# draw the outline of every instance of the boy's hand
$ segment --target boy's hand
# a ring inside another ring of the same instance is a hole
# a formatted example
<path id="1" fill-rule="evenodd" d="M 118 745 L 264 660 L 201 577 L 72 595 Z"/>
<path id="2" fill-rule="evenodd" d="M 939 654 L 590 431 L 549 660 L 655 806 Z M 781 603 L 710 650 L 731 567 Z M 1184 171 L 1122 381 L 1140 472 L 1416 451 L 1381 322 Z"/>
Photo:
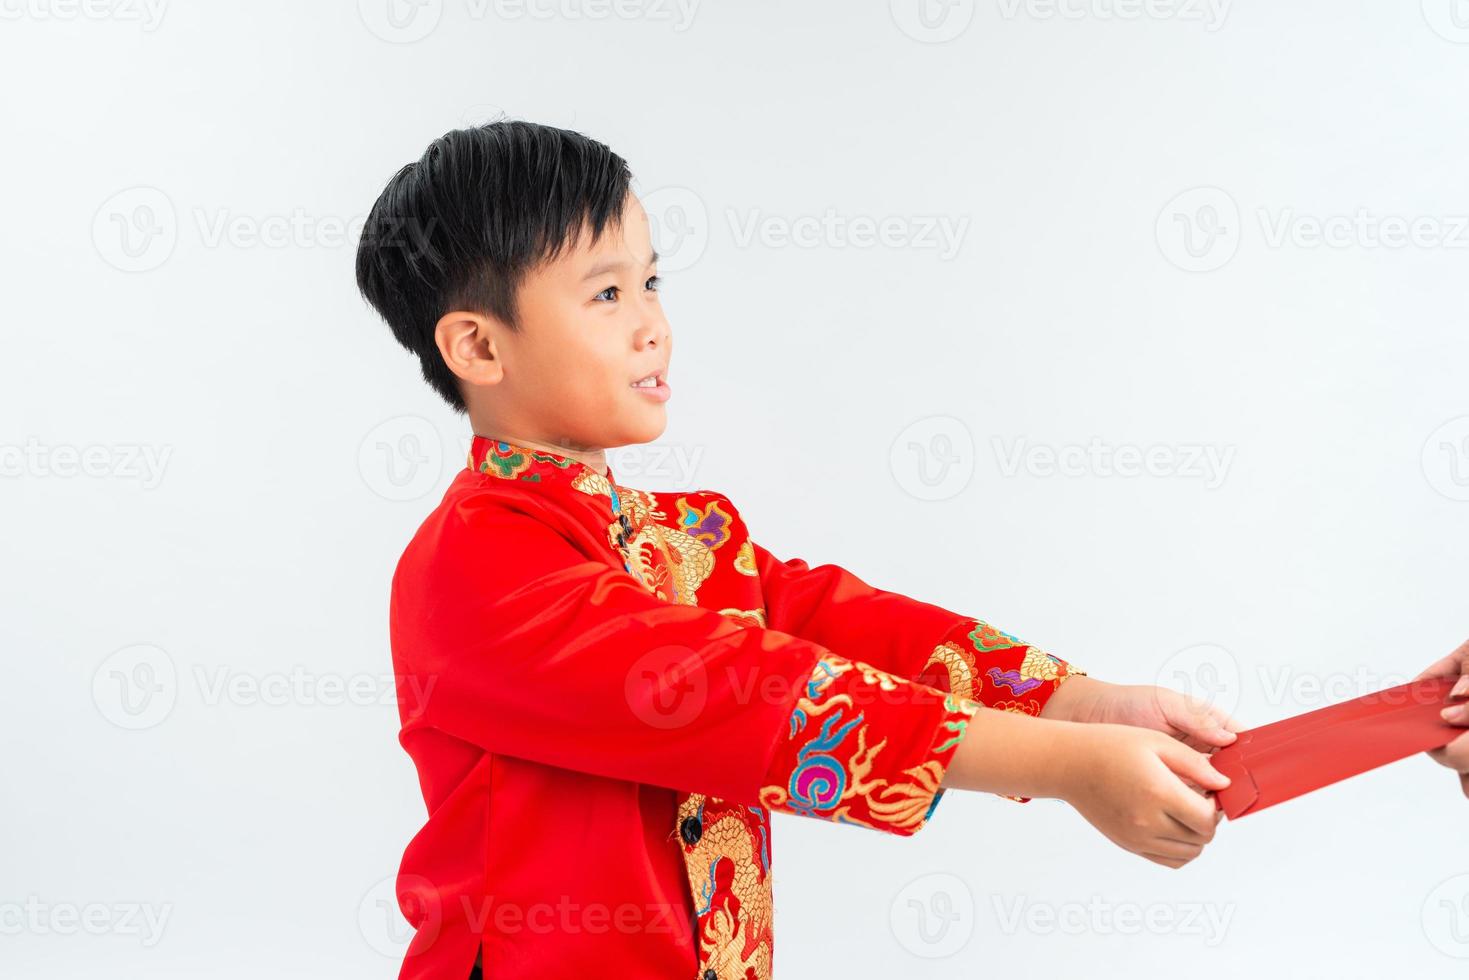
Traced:
<path id="1" fill-rule="evenodd" d="M 1453 696 L 1462 697 L 1469 694 L 1469 640 L 1452 653 L 1427 668 L 1413 680 L 1444 676 L 1463 675 L 1452 691 Z M 1445 746 L 1428 752 L 1431 758 L 1457 772 L 1465 795 L 1469 797 L 1469 733 L 1459 737 Z M 1446 721 L 1458 725 L 1469 726 L 1469 704 L 1457 704 L 1444 709 L 1442 716 Z"/>
<path id="2" fill-rule="evenodd" d="M 1207 751 L 1230 744 L 1242 728 L 1232 717 L 1202 701 L 1169 689 L 1148 685 L 1118 685 L 1100 681 L 1083 674 L 1066 678 L 1046 703 L 1041 717 L 1072 721 L 1132 726 L 1164 733 L 1197 750 Z"/>
<path id="3" fill-rule="evenodd" d="M 1097 830 L 1121 847 L 1159 864 L 1178 869 L 1199 855 L 1213 837 L 1222 812 L 1217 810 L 1212 796 L 1202 795 L 1196 787 L 1215 792 L 1229 785 L 1230 780 L 1212 767 L 1207 756 L 1160 733 L 1118 724 L 1099 724 L 1078 728 L 1058 760 L 1064 771 L 1061 795 Z"/>

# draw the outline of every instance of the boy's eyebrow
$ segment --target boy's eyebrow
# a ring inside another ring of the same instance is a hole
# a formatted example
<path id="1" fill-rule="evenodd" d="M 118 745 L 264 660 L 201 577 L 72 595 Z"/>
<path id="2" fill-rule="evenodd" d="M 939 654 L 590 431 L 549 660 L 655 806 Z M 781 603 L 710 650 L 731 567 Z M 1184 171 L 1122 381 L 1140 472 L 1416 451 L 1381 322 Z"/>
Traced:
<path id="1" fill-rule="evenodd" d="M 584 276 L 584 281 L 600 276 L 608 272 L 625 268 L 629 264 L 624 260 L 609 260 L 598 264 Z M 652 250 L 646 264 L 650 266 L 656 264 L 659 259 L 659 255 L 656 250 Z"/>

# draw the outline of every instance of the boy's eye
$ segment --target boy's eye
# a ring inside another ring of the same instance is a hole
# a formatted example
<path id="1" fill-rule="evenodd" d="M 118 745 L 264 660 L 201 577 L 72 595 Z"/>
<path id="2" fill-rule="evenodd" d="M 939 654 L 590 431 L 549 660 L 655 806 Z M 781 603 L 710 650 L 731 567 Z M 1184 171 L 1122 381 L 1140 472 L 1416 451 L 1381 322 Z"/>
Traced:
<path id="1" fill-rule="evenodd" d="M 616 295 L 620 290 L 619 286 L 613 285 L 606 288 L 595 295 L 594 299 L 611 302 L 616 300 Z M 654 275 L 645 282 L 645 288 L 653 291 L 657 291 L 662 282 L 661 277 Z"/>

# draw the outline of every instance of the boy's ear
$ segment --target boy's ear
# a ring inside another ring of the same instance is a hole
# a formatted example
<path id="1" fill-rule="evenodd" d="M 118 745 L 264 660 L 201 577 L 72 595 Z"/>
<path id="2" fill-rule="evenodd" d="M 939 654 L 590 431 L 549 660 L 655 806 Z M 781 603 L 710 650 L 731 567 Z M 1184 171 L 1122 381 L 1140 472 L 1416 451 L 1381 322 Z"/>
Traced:
<path id="1" fill-rule="evenodd" d="M 473 385 L 488 385 L 498 383 L 503 377 L 503 362 L 497 339 L 504 328 L 495 318 L 468 311 L 453 311 L 440 318 L 435 329 L 436 344 L 447 366 L 460 380 Z"/>

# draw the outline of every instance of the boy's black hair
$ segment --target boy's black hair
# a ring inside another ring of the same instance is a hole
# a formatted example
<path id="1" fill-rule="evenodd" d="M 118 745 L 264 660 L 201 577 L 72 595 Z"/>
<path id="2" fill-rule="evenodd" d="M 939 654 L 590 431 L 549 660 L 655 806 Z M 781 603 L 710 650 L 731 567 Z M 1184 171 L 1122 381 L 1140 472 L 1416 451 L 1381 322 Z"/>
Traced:
<path id="1" fill-rule="evenodd" d="M 433 338 L 437 322 L 444 313 L 459 309 L 495 316 L 513 330 L 521 329 L 515 297 L 526 273 L 573 243 L 583 227 L 589 226 L 595 243 L 609 223 L 617 227 L 632 178 L 626 161 L 603 144 L 577 132 L 527 122 L 501 119 L 471 128 L 452 130 L 432 142 L 419 160 L 402 167 L 389 181 L 365 221 L 356 256 L 356 281 L 363 296 L 387 322 L 399 343 L 419 357 L 424 379 L 462 415 L 467 409 L 456 376 L 447 368 Z"/>

